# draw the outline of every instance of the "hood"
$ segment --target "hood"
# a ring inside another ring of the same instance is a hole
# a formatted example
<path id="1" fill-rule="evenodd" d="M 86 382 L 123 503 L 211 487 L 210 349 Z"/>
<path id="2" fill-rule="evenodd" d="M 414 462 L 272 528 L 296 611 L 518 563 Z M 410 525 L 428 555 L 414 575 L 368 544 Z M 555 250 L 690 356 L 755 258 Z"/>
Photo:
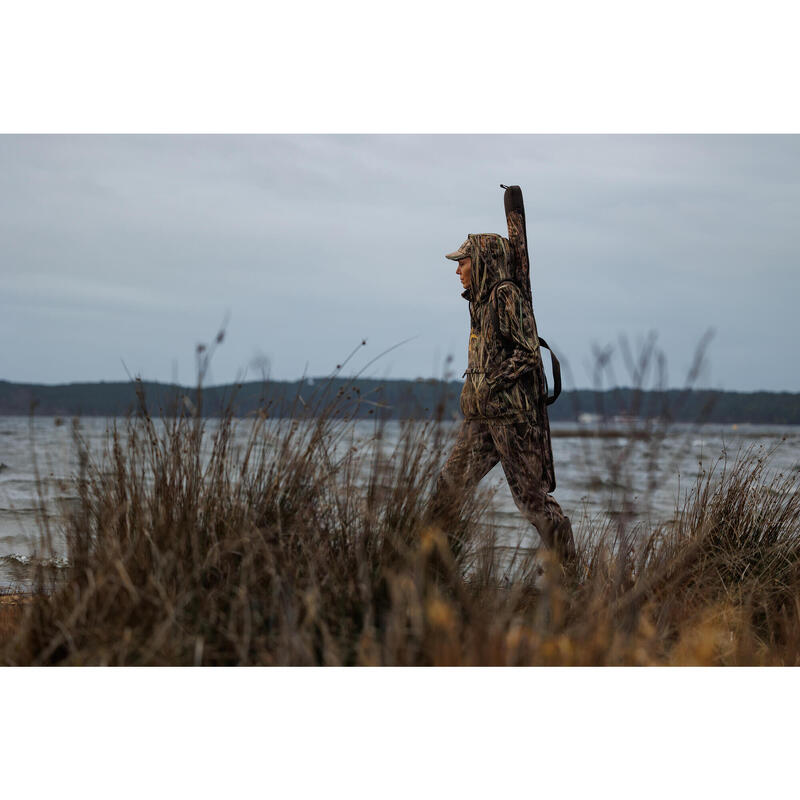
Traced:
<path id="1" fill-rule="evenodd" d="M 491 233 L 469 234 L 468 238 L 472 249 L 472 277 L 470 287 L 461 294 L 468 300 L 480 303 L 487 299 L 494 284 L 504 279 L 514 279 L 511 250 L 508 239 L 498 234 Z"/>

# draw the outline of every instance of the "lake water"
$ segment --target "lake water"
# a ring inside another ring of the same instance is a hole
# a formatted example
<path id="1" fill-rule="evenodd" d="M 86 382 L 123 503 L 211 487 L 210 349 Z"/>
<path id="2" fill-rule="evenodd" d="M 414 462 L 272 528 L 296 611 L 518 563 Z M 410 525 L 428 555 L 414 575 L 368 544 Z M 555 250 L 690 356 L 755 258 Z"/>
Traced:
<path id="1" fill-rule="evenodd" d="M 673 425 L 658 449 L 650 442 L 623 435 L 617 438 L 586 438 L 588 426 L 571 423 L 552 424 L 557 486 L 554 495 L 578 529 L 612 517 L 622 497 L 622 485 L 632 486 L 637 521 L 647 525 L 672 518 L 677 505 L 700 474 L 722 455 L 731 460 L 742 450 L 752 447 L 754 457 L 768 455 L 771 472 L 800 473 L 800 429 L 791 426 L 731 425 Z M 0 586 L 25 584 L 28 563 L 37 546 L 41 521 L 35 475 L 38 467 L 48 521 L 57 522 L 58 503 L 76 497 L 73 481 L 77 471 L 77 457 L 73 441 L 71 421 L 52 417 L 0 417 Z M 482 485 L 494 490 L 490 508 L 494 524 L 512 540 L 529 539 L 533 545 L 539 536 L 516 509 L 500 463 L 484 479 Z M 86 417 L 80 421 L 80 431 L 95 456 L 101 451 L 111 419 Z M 369 420 L 354 422 L 354 434 L 362 446 L 375 434 L 375 423 Z M 389 453 L 401 432 L 400 422 L 387 422 L 381 440 Z M 252 422 L 240 419 L 234 430 L 234 444 L 245 444 Z M 441 423 L 446 443 L 452 442 L 458 423 Z M 613 463 L 624 454 L 625 469 L 615 480 Z M 206 420 L 206 442 L 210 440 L 218 422 Z M 65 556 L 65 545 L 57 535 L 54 543 L 62 560 Z"/>

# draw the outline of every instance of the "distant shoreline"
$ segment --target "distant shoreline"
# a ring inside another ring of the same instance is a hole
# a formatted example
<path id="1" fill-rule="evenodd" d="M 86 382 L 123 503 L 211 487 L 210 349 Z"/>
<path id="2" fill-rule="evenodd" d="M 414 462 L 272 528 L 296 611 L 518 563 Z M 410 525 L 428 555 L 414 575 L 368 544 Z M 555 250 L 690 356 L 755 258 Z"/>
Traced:
<path id="1" fill-rule="evenodd" d="M 148 410 L 154 416 L 172 416 L 199 408 L 204 417 L 220 417 L 230 405 L 236 417 L 247 417 L 264 408 L 270 417 L 313 417 L 318 409 L 335 404 L 334 415 L 368 419 L 427 419 L 460 420 L 459 398 L 463 381 L 347 379 L 342 377 L 266 382 L 260 381 L 204 387 L 199 399 L 196 388 L 155 382 L 101 382 L 51 385 L 14 383 L 0 380 L 0 416 L 93 417 L 123 417 L 140 409 L 136 390 L 143 392 Z M 653 419 L 668 411 L 671 421 L 692 423 L 800 425 L 800 392 L 739 392 L 708 389 L 690 390 L 638 391 L 628 386 L 600 391 L 586 389 L 566 390 L 548 410 L 550 422 L 577 422 L 583 417 Z"/>

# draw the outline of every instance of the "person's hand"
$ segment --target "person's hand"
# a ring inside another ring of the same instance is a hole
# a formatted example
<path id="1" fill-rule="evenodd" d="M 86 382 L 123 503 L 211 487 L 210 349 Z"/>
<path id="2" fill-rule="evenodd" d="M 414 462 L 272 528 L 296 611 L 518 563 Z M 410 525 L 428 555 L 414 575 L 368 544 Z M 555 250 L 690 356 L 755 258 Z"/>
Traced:
<path id="1" fill-rule="evenodd" d="M 486 383 L 494 390 L 502 390 L 510 388 L 514 383 L 514 381 L 498 375 L 497 371 L 486 374 Z"/>

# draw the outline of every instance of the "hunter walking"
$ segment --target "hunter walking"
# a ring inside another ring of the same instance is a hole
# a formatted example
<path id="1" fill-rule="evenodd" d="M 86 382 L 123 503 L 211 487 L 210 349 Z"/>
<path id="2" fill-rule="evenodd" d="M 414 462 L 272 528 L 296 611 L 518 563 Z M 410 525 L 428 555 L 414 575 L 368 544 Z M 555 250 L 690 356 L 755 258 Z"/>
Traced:
<path id="1" fill-rule="evenodd" d="M 470 234 L 461 246 L 445 258 L 459 262 L 456 272 L 464 289 L 462 296 L 469 302 L 470 328 L 467 370 L 459 404 L 464 418 L 454 447 L 437 480 L 431 508 L 432 515 L 447 532 L 454 550 L 459 550 L 458 540 L 452 536 L 465 498 L 481 480 L 500 460 L 516 506 L 537 530 L 544 545 L 552 549 L 564 564 L 574 560 L 575 548 L 570 521 L 550 493 L 556 488 L 547 407 L 559 395 L 561 378 L 557 360 L 553 359 L 556 384 L 554 397 L 548 397 L 540 347 L 548 345 L 538 337 L 532 305 L 524 209 L 520 187 L 506 187 L 505 205 L 510 237 L 493 234 Z"/>

